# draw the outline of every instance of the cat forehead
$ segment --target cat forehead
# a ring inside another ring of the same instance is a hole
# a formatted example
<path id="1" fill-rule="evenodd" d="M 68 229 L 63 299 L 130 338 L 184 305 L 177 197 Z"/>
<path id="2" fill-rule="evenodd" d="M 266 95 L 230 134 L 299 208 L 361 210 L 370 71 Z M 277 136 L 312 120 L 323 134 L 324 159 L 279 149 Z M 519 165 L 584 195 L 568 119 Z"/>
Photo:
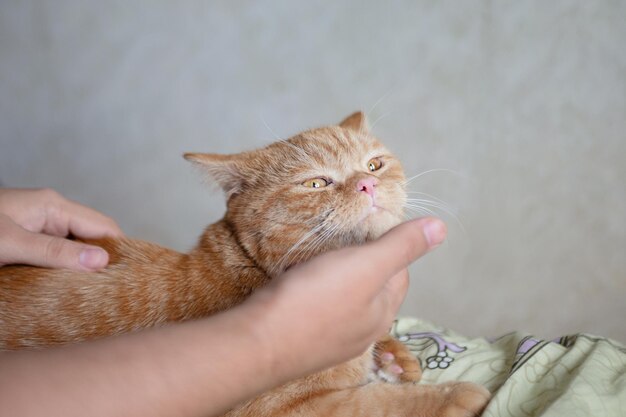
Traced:
<path id="1" fill-rule="evenodd" d="M 339 127 L 327 127 L 310 130 L 287 140 L 285 145 L 291 147 L 296 154 L 296 158 L 300 159 L 304 166 L 315 168 L 328 168 L 333 167 L 338 169 L 361 164 L 364 158 L 378 156 L 386 151 L 383 145 L 371 135 Z"/>

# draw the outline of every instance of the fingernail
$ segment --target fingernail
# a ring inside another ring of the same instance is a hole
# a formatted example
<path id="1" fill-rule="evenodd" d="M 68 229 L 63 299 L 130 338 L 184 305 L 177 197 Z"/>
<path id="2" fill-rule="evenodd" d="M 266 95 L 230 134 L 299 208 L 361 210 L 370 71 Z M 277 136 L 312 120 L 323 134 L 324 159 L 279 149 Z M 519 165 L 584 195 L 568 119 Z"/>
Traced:
<path id="1" fill-rule="evenodd" d="M 445 224 L 441 220 L 435 219 L 430 220 L 424 225 L 423 230 L 429 246 L 431 249 L 440 244 L 445 240 L 446 234 L 447 232 Z"/>
<path id="2" fill-rule="evenodd" d="M 107 265 L 108 260 L 108 256 L 107 252 L 102 249 L 96 248 L 87 248 L 80 253 L 79 260 L 80 265 L 86 268 L 91 269 L 98 269 L 102 268 Z"/>

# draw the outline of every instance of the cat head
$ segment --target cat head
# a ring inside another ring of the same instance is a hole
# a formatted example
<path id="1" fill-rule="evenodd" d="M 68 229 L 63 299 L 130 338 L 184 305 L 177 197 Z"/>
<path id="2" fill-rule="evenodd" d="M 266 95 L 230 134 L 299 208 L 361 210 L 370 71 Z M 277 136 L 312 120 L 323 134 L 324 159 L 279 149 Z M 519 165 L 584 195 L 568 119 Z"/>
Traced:
<path id="1" fill-rule="evenodd" d="M 258 150 L 230 155 L 187 153 L 185 158 L 197 164 L 222 187 L 228 198 L 226 220 L 231 225 L 239 241 L 260 266 L 271 276 L 277 275 L 290 266 L 322 252 L 376 238 L 402 220 L 406 194 L 404 190 L 405 177 L 400 163 L 368 130 L 365 115 L 357 111 L 337 125 L 309 130 Z"/>

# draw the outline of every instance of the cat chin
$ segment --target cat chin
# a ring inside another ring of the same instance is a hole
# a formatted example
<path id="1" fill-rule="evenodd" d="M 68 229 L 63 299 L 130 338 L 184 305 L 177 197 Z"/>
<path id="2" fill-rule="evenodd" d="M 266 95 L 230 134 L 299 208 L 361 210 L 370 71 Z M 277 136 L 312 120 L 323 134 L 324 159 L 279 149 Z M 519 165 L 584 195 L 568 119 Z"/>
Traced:
<path id="1" fill-rule="evenodd" d="M 399 218 L 388 211 L 380 211 L 369 216 L 363 221 L 363 225 L 366 232 L 366 241 L 375 240 L 401 222 Z"/>

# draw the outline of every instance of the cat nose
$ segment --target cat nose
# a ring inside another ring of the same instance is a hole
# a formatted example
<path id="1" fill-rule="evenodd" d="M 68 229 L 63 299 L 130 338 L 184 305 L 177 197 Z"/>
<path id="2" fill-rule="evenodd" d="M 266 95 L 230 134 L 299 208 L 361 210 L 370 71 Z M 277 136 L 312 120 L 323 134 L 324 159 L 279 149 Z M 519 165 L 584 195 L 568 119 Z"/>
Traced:
<path id="1" fill-rule="evenodd" d="M 357 191 L 366 193 L 373 197 L 374 195 L 375 190 L 374 189 L 378 183 L 378 179 L 372 176 L 360 179 L 357 183 Z"/>

